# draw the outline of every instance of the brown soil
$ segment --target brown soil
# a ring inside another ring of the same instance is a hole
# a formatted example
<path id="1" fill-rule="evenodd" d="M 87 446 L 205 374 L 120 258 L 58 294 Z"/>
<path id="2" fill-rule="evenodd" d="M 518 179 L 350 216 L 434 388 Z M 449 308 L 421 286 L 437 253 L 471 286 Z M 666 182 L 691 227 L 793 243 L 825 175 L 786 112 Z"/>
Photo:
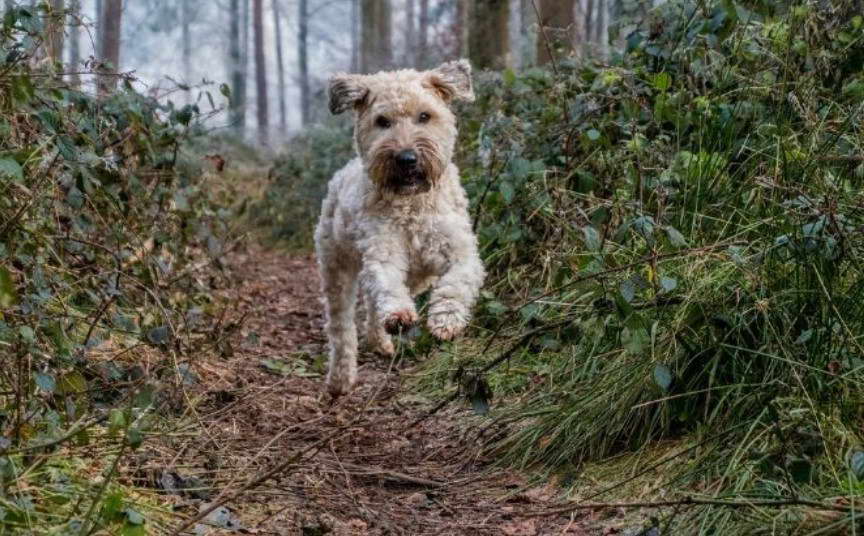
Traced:
<path id="1" fill-rule="evenodd" d="M 250 534 L 493 535 L 599 534 L 596 519 L 569 515 L 529 518 L 519 513 L 555 504 L 558 495 L 551 485 L 530 487 L 525 476 L 492 467 L 468 439 L 466 407 L 457 404 L 414 427 L 409 426 L 433 403 L 410 392 L 399 378 L 410 364 L 394 366 L 387 360 L 368 355 L 361 357 L 360 384 L 354 393 L 333 403 L 322 391 L 321 358 L 326 349 L 314 259 L 255 249 L 235 257 L 233 269 L 239 278 L 236 292 L 237 314 L 247 316 L 232 356 L 204 358 L 196 364 L 202 400 L 197 409 L 200 434 L 172 453 L 176 471 L 202 475 L 215 490 L 231 494 L 303 450 L 303 459 L 230 501 L 227 506 Z M 275 373 L 261 364 L 272 359 L 287 370 Z M 189 500 L 185 514 L 194 515 L 202 503 Z"/>

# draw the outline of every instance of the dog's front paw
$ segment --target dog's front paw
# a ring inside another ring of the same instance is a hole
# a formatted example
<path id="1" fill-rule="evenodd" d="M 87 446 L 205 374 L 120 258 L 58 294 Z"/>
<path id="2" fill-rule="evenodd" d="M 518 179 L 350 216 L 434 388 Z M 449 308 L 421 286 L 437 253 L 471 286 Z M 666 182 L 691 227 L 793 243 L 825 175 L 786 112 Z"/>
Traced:
<path id="1" fill-rule="evenodd" d="M 415 311 L 408 309 L 402 309 L 386 315 L 383 322 L 385 330 L 391 335 L 395 335 L 408 330 L 417 322 L 418 318 Z"/>
<path id="2" fill-rule="evenodd" d="M 447 312 L 430 313 L 427 324 L 429 329 L 433 336 L 442 341 L 449 341 L 455 338 L 465 330 L 467 323 L 464 317 L 456 313 L 447 311 Z"/>

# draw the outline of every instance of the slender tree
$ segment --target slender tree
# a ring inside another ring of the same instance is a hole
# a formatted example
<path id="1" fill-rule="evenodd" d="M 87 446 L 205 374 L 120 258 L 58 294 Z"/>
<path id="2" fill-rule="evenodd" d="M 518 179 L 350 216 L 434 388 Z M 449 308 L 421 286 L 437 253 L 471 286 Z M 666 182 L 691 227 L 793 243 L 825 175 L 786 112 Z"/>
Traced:
<path id="1" fill-rule="evenodd" d="M 181 0 L 181 28 L 182 50 L 182 57 L 183 71 L 186 83 L 192 84 L 192 41 L 191 32 L 192 10 L 192 0 Z M 192 98 L 190 93 L 189 98 Z"/>
<path id="2" fill-rule="evenodd" d="M 241 25 L 243 19 L 239 0 L 230 0 L 229 9 L 229 65 L 232 93 L 229 105 L 229 121 L 237 133 L 242 133 L 245 128 L 246 118 L 246 70 L 243 60 L 243 51 Z"/>
<path id="3" fill-rule="evenodd" d="M 392 66 L 391 9 L 390 0 L 362 0 L 361 71 L 368 73 L 386 69 Z"/>
<path id="4" fill-rule="evenodd" d="M 46 45 L 48 56 L 54 64 L 62 64 L 64 47 L 65 22 L 66 18 L 64 0 L 51 0 L 50 6 L 51 10 L 49 14 L 46 30 Z"/>
<path id="5" fill-rule="evenodd" d="M 81 68 L 81 33 L 80 29 L 81 23 L 81 0 L 71 0 L 70 15 L 70 23 L 68 28 L 69 36 L 69 60 L 71 71 L 71 85 L 75 88 L 79 88 L 81 84 L 81 77 L 79 73 Z"/>
<path id="6" fill-rule="evenodd" d="M 279 126 L 281 135 L 285 136 L 287 132 L 286 82 L 285 78 L 284 55 L 282 29 L 282 23 L 281 0 L 271 0 L 272 7 L 275 37 L 275 43 L 274 43 L 277 59 L 278 100 L 280 116 Z M 300 1 L 305 3 L 305 0 Z"/>
<path id="7" fill-rule="evenodd" d="M 95 0 L 94 9 L 94 18 L 96 29 L 96 35 L 95 54 L 97 58 L 102 58 L 102 53 L 101 47 L 102 39 L 101 35 L 102 33 L 102 20 L 104 9 L 103 0 Z"/>
<path id="8" fill-rule="evenodd" d="M 608 34 L 607 19 L 607 9 L 606 0 L 597 0 L 597 18 L 595 26 L 595 40 L 599 54 L 605 55 L 606 51 L 607 38 Z"/>
<path id="9" fill-rule="evenodd" d="M 537 41 L 537 62 L 541 65 L 550 63 L 555 57 L 566 56 L 573 50 L 573 40 L 575 28 L 575 6 L 573 0 L 541 0 L 538 7 L 540 18 L 539 22 L 542 34 Z"/>
<path id="10" fill-rule="evenodd" d="M 249 77 L 250 63 L 250 30 L 251 26 L 250 7 L 250 0 L 241 0 L 242 14 L 242 21 L 241 25 L 242 33 L 242 66 L 244 70 L 244 76 L 247 80 Z"/>
<path id="11" fill-rule="evenodd" d="M 360 18 L 359 14 L 360 8 L 359 0 L 350 0 L 351 4 L 351 54 L 352 52 L 350 70 L 357 73 L 360 69 Z"/>
<path id="12" fill-rule="evenodd" d="M 257 123 L 259 140 L 262 145 L 267 145 L 269 141 L 269 118 L 267 81 L 263 10 L 263 0 L 252 0 L 252 15 L 254 46 L 256 95 Z"/>
<path id="13" fill-rule="evenodd" d="M 502 69 L 506 67 L 509 55 L 509 0 L 474 0 L 470 21 L 469 42 L 470 57 L 475 67 L 479 69 Z"/>
<path id="14" fill-rule="evenodd" d="M 520 6 L 520 26 L 519 30 L 521 46 L 522 66 L 535 64 L 537 60 L 537 37 L 534 29 L 538 26 L 536 13 L 534 9 L 534 0 L 519 0 Z"/>
<path id="15" fill-rule="evenodd" d="M 116 90 L 117 80 L 116 74 L 120 69 L 120 45 L 122 26 L 122 17 L 123 7 L 122 0 L 104 0 L 103 13 L 101 22 L 100 43 L 102 70 L 106 72 L 99 79 L 99 93 L 104 95 Z"/>
<path id="16" fill-rule="evenodd" d="M 405 0 L 405 23 L 403 27 L 405 52 L 403 63 L 408 67 L 413 67 L 416 62 L 417 43 L 416 24 L 415 0 Z"/>
<path id="17" fill-rule="evenodd" d="M 471 14 L 473 10 L 472 0 L 456 0 L 455 34 L 457 35 L 458 43 L 458 49 L 457 54 L 461 57 L 467 58 L 470 57 L 470 44 Z M 421 25 L 424 27 L 429 24 L 423 22 L 423 16 L 421 13 Z M 423 38 L 424 44 L 426 39 L 424 33 Z M 420 50 L 426 50 L 424 45 Z M 426 18 L 428 19 L 428 9 Z M 428 0 L 425 0 L 428 4 Z"/>
<path id="18" fill-rule="evenodd" d="M 310 123 L 311 102 L 311 94 L 308 61 L 308 40 L 309 18 L 308 4 L 307 0 L 298 0 L 298 63 L 300 95 L 301 118 L 303 127 Z"/>

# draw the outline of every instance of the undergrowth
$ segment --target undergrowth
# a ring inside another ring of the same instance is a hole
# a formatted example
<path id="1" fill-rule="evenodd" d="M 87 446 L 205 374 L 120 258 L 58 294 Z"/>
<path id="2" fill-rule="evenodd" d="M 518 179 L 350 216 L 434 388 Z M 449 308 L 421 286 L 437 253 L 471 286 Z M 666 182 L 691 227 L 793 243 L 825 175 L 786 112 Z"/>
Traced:
<path id="1" fill-rule="evenodd" d="M 214 181 L 207 164 L 189 150 L 188 140 L 198 132 L 202 115 L 197 105 L 176 107 L 136 93 L 125 79 L 116 93 L 99 98 L 68 85 L 59 66 L 38 58 L 47 5 L 7 9 L 0 27 L 0 235 L 0 534 L 147 534 L 164 518 L 158 500 L 120 475 L 136 451 L 153 434 L 168 433 L 164 417 L 177 415 L 185 405 L 181 386 L 193 378 L 194 356 L 205 351 L 227 351 L 225 315 L 211 291 L 226 280 L 222 259 L 234 243 L 231 222 L 233 193 Z"/>
<path id="2" fill-rule="evenodd" d="M 504 396 L 493 412 L 501 427 L 490 447 L 508 464 L 575 473 L 620 454 L 648 452 L 661 440 L 680 442 L 679 454 L 665 457 L 650 475 L 648 496 L 778 500 L 776 509 L 692 505 L 667 511 L 668 530 L 707 534 L 845 533 L 856 530 L 864 472 L 862 385 L 864 381 L 864 272 L 861 265 L 864 69 L 864 22 L 859 1 L 673 1 L 664 3 L 636 21 L 620 20 L 615 31 L 627 49 L 607 64 L 561 60 L 550 68 L 478 76 L 478 101 L 460 112 L 459 159 L 489 274 L 475 321 L 475 341 L 448 348 L 428 364 L 422 385 L 439 389 L 454 377 L 464 378 L 477 408 L 486 408 L 488 390 Z M 347 133 L 321 129 L 300 141 L 278 170 L 274 195 L 288 187 L 295 199 L 320 199 L 326 179 L 351 154 Z M 316 209 L 280 223 L 280 233 L 308 237 Z M 849 507 L 830 512 L 793 504 L 796 497 Z M 478 371 L 506 350 L 512 357 L 486 375 Z"/>

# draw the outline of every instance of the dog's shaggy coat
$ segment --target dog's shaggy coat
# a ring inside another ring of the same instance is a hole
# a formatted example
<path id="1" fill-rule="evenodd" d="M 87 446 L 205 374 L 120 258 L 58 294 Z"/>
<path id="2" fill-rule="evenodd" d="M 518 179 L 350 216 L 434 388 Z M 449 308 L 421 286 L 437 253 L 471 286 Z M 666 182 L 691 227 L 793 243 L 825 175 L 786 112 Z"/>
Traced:
<path id="1" fill-rule="evenodd" d="M 404 70 L 366 75 L 335 75 L 330 82 L 330 108 L 333 113 L 355 110 L 355 145 L 358 156 L 335 174 L 329 185 L 316 232 L 315 241 L 325 301 L 330 354 L 327 388 L 335 396 L 349 391 L 356 381 L 358 340 L 355 319 L 358 284 L 367 308 L 366 341 L 372 350 L 387 356 L 395 352 L 390 336 L 418 322 L 413 297 L 431 287 L 427 325 L 434 337 L 449 341 L 465 329 L 485 275 L 470 222 L 467 199 L 460 182 L 458 168 L 451 162 L 457 134 L 456 119 L 450 107 L 454 100 L 470 101 L 474 98 L 469 64 L 462 59 L 429 71 Z"/>

